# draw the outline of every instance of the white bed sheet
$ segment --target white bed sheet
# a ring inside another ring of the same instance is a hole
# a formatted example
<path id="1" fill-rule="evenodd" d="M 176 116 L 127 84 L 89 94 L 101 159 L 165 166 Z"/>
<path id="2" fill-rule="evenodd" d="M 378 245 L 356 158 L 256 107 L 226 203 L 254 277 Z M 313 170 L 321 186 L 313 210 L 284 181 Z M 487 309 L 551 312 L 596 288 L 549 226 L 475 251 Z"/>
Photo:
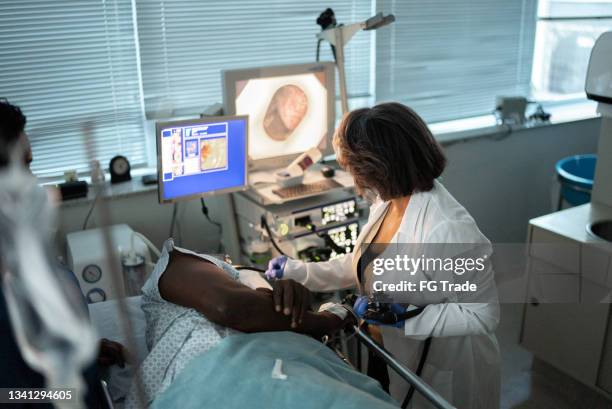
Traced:
<path id="1" fill-rule="evenodd" d="M 135 371 L 148 354 L 146 343 L 146 322 L 143 310 L 141 308 L 141 296 L 126 298 L 128 311 L 134 331 L 134 339 L 136 343 L 136 351 L 129 351 L 132 358 L 122 369 L 114 365 L 105 376 L 111 396 L 117 409 L 117 404 L 125 398 L 129 390 L 132 380 Z M 98 334 L 99 338 L 104 338 L 121 343 L 127 348 L 127 341 L 123 333 L 120 320 L 118 303 L 115 299 L 103 302 L 89 304 L 90 317 Z M 252 270 L 239 270 L 239 281 L 250 288 L 271 288 L 270 284 L 257 272 Z"/>
<path id="2" fill-rule="evenodd" d="M 136 350 L 129 350 L 126 337 L 123 334 L 119 312 L 118 301 L 112 300 L 91 304 L 89 304 L 89 310 L 91 319 L 94 326 L 98 333 L 99 338 L 104 338 L 121 343 L 128 349 L 128 358 L 131 362 L 126 362 L 124 369 L 114 365 L 105 376 L 112 399 L 116 402 L 124 398 L 128 391 L 135 371 L 148 353 L 145 338 L 145 331 L 146 325 L 144 313 L 141 308 L 141 296 L 131 297 L 126 299 L 128 311 L 131 321 L 133 327 Z"/>

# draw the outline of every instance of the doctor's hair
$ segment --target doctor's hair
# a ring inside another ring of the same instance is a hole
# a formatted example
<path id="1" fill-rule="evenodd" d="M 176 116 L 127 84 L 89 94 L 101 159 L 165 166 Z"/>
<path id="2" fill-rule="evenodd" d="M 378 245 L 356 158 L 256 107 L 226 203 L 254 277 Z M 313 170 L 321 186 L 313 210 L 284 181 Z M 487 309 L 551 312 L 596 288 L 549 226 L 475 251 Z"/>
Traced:
<path id="1" fill-rule="evenodd" d="M 19 107 L 11 104 L 4 98 L 0 98 L 0 168 L 7 166 L 12 151 L 25 128 L 26 123 L 26 119 Z"/>
<path id="2" fill-rule="evenodd" d="M 421 117 L 414 111 L 408 107 L 399 103 L 383 103 L 370 108 L 357 109 L 347 114 L 343 119 L 334 136 L 334 142 L 338 163 L 354 177 L 356 186 L 360 192 L 374 190 L 384 201 L 430 190 L 434 187 L 434 180 L 440 176 L 446 166 L 446 159 L 441 147 Z"/>

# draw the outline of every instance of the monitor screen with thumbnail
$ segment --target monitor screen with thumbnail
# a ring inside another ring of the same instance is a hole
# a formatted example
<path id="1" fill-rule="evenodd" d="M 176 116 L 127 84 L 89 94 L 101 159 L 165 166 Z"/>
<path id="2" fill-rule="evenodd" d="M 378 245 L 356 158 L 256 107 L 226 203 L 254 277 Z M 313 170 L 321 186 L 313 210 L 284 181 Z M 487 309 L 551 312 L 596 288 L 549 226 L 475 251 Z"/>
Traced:
<path id="1" fill-rule="evenodd" d="M 214 117 L 185 121 L 157 123 L 158 166 L 159 172 L 159 203 L 170 202 L 202 196 L 246 189 L 247 183 L 247 168 L 248 120 L 246 116 L 237 117 Z"/>
<path id="2" fill-rule="evenodd" d="M 224 104 L 227 113 L 249 116 L 249 132 L 250 136 L 248 153 L 253 168 L 270 168 L 284 166 L 300 154 L 314 147 L 318 147 L 325 155 L 332 152 L 331 139 L 335 123 L 335 89 L 334 66 L 330 63 L 315 63 L 286 66 L 227 71 L 223 72 L 224 84 Z"/>

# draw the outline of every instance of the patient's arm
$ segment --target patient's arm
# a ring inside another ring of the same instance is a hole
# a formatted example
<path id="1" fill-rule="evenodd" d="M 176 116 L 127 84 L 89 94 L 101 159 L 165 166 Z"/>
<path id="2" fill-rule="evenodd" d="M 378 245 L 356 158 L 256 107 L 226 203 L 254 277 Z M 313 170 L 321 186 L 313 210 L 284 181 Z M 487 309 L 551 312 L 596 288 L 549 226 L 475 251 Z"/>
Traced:
<path id="1" fill-rule="evenodd" d="M 212 322 L 244 332 L 278 331 L 290 330 L 315 336 L 329 334 L 341 328 L 344 324 L 340 318 L 330 313 L 320 313 L 306 312 L 301 323 L 292 328 L 291 323 L 292 317 L 276 312 L 272 292 L 264 289 L 253 290 L 230 278 L 224 271 L 213 264 L 198 257 L 172 250 L 168 267 L 159 280 L 160 294 L 164 299 L 173 303 L 198 310 Z"/>

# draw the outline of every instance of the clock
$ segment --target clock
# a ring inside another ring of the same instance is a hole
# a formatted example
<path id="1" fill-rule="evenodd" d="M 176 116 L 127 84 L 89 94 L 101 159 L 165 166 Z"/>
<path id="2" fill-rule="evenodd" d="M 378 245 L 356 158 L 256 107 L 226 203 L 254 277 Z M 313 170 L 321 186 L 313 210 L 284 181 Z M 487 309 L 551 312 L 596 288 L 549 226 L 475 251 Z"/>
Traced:
<path id="1" fill-rule="evenodd" d="M 109 165 L 109 171 L 111 176 L 111 180 L 111 184 L 123 182 L 131 180 L 130 170 L 130 166 L 129 162 L 126 157 L 119 155 L 112 158 Z"/>

